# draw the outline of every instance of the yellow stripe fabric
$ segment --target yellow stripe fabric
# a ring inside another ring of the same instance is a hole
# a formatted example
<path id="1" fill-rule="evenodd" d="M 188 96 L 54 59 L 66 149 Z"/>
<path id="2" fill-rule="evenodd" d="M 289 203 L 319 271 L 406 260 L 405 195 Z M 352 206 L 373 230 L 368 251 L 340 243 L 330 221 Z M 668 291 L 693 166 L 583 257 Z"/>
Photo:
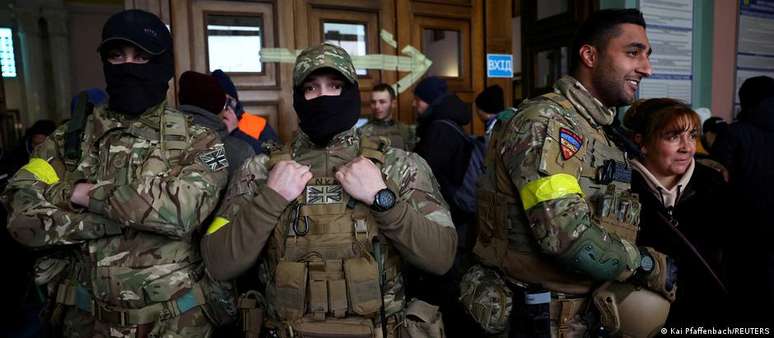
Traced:
<path id="1" fill-rule="evenodd" d="M 208 235 L 214 233 L 230 222 L 228 219 L 221 217 L 215 217 L 214 219 L 208 228 L 206 234 Z"/>
<path id="2" fill-rule="evenodd" d="M 545 177 L 529 183 L 521 189 L 520 194 L 524 208 L 524 210 L 528 210 L 540 202 L 561 198 L 573 194 L 578 194 L 583 196 L 583 193 L 576 177 L 566 174 L 558 174 Z"/>
<path id="3" fill-rule="evenodd" d="M 47 161 L 40 158 L 31 158 L 28 164 L 22 167 L 22 169 L 26 170 L 34 175 L 38 180 L 50 185 L 56 184 L 60 180 L 55 170 Z"/>

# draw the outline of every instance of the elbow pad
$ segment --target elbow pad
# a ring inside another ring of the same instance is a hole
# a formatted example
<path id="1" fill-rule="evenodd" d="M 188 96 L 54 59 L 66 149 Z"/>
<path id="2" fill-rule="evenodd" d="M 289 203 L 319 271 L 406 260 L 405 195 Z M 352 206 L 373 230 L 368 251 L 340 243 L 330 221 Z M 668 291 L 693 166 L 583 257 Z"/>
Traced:
<path id="1" fill-rule="evenodd" d="M 634 270 L 638 267 L 639 257 L 638 249 L 629 243 L 612 236 L 598 226 L 591 226 L 564 252 L 557 257 L 567 269 L 584 274 L 597 281 L 607 281 L 614 280 L 623 281 L 633 274 Z"/>

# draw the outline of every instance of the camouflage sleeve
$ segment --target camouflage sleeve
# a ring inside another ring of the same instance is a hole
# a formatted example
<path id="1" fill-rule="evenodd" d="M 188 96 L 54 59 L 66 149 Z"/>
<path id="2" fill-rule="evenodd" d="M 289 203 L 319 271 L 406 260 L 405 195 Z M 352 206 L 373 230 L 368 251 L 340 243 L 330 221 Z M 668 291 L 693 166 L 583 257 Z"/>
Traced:
<path id="1" fill-rule="evenodd" d="M 582 273 L 596 280 L 626 280 L 639 265 L 639 253 L 634 245 L 610 233 L 592 220 L 590 207 L 579 193 L 567 193 L 538 203 L 528 208 L 526 213 L 533 235 L 543 252 L 556 258 L 568 270 Z M 505 125 L 504 138 L 500 143 L 499 154 L 517 191 L 522 192 L 525 187 L 534 182 L 551 178 L 538 170 L 550 117 L 560 115 L 556 106 L 538 104 L 529 108 Z M 597 256 L 589 260 L 580 259 L 583 249 L 593 247 Z M 573 182 L 578 185 L 576 178 Z"/>
<path id="2" fill-rule="evenodd" d="M 387 177 L 389 186 L 397 193 L 398 201 L 392 209 L 384 212 L 373 212 L 383 234 L 390 239 L 405 260 L 424 270 L 440 275 L 445 273 L 451 268 L 457 248 L 457 235 L 448 207 L 441 196 L 439 187 L 427 163 L 415 153 L 409 153 L 391 148 L 386 155 L 386 164 L 383 171 Z"/>
<path id="3" fill-rule="evenodd" d="M 87 240 L 121 233 L 120 226 L 98 215 L 86 212 L 71 205 L 69 201 L 73 184 L 80 179 L 79 173 L 66 171 L 59 153 L 63 128 L 59 129 L 33 152 L 30 162 L 17 172 L 10 182 L 3 196 L 9 212 L 8 227 L 9 232 L 18 242 L 31 247 L 43 247 L 74 244 Z"/>
<path id="4" fill-rule="evenodd" d="M 206 266 L 214 278 L 220 280 L 230 280 L 248 270 L 257 260 L 282 213 L 289 204 L 282 196 L 265 185 L 268 175 L 267 163 L 269 159 L 266 155 L 258 155 L 247 160 L 232 179 L 223 202 L 201 242 L 201 250 Z"/>
<path id="5" fill-rule="evenodd" d="M 226 167 L 212 169 L 204 160 L 208 155 L 217 156 L 218 152 L 223 151 L 223 145 L 217 135 L 209 130 L 192 128 L 193 136 L 190 147 L 181 156 L 179 163 L 166 172 L 139 177 L 128 185 L 116 185 L 110 182 L 98 183 L 90 192 L 89 210 L 125 225 L 144 231 L 154 232 L 175 238 L 185 237 L 202 224 L 215 208 L 222 190 L 228 180 Z M 156 148 L 154 152 L 160 152 L 160 148 Z"/>

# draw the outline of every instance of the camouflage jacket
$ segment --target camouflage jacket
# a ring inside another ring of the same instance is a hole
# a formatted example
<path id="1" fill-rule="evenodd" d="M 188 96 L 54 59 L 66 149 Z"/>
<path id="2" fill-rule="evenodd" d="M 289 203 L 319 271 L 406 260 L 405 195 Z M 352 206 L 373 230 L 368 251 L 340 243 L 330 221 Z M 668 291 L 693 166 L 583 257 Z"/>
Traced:
<path id="1" fill-rule="evenodd" d="M 425 161 L 415 154 L 389 147 L 384 156 L 383 173 L 389 186 L 396 187 L 397 203 L 392 209 L 385 212 L 373 212 L 379 227 L 379 231 L 386 236 L 405 260 L 425 270 L 439 274 L 446 272 L 451 265 L 456 249 L 456 233 L 447 207 L 440 194 L 438 185 Z M 288 211 L 290 203 L 265 185 L 270 168 L 268 155 L 259 155 L 247 161 L 231 182 L 223 205 L 216 214 L 230 222 L 213 232 L 209 230 L 202 242 L 202 253 L 208 268 L 216 279 L 234 278 L 245 271 L 257 261 L 281 216 Z M 317 148 L 302 131 L 291 143 L 293 157 L 297 162 L 311 166 L 315 177 L 330 176 L 333 168 L 346 164 L 358 156 L 359 137 L 353 128 L 336 136 L 326 148 Z"/>
<path id="2" fill-rule="evenodd" d="M 376 136 L 387 137 L 390 141 L 392 147 L 408 151 L 412 151 L 416 142 L 416 127 L 413 125 L 408 125 L 396 120 L 384 121 L 370 118 L 368 123 L 359 128 L 358 131 L 360 135 L 371 136 Z"/>
<path id="3" fill-rule="evenodd" d="M 180 291 L 191 288 L 202 275 L 202 264 L 196 245 L 191 241 L 192 234 L 213 210 L 227 179 L 222 143 L 216 134 L 208 129 L 194 125 L 183 115 L 162 103 L 133 120 L 99 106 L 88 118 L 81 144 L 82 157 L 75 160 L 65 159 L 64 152 L 66 126 L 59 127 L 35 152 L 30 162 L 15 175 L 5 193 L 10 210 L 9 231 L 19 242 L 32 247 L 78 246 L 89 265 L 93 295 L 100 303 L 123 308 L 139 308 L 153 303 L 170 300 Z M 69 200 L 75 182 L 93 182 L 88 209 L 72 205 Z"/>
<path id="4" fill-rule="evenodd" d="M 586 294 L 595 281 L 627 279 L 639 267 L 640 257 L 634 241 L 639 220 L 639 204 L 635 196 L 629 194 L 629 183 L 624 179 L 600 182 L 597 175 L 605 164 L 615 162 L 619 169 L 629 168 L 624 153 L 608 138 L 603 129 L 616 116 L 595 98 L 574 78 L 566 76 L 557 81 L 554 93 L 524 102 L 515 117 L 497 124 L 486 157 L 487 170 L 480 182 L 479 205 L 479 235 L 474 252 L 485 264 L 499 267 L 511 280 L 540 284 L 551 290 L 577 294 Z M 610 207 L 609 199 L 617 201 L 621 208 Z"/>

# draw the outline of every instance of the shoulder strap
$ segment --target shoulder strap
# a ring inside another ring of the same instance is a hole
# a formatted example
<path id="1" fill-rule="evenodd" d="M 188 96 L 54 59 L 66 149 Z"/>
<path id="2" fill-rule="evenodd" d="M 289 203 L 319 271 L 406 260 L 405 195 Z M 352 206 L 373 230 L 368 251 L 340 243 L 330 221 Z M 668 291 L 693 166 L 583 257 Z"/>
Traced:
<path id="1" fill-rule="evenodd" d="M 269 155 L 268 170 L 271 170 L 278 162 L 283 161 L 287 161 L 292 160 L 291 143 L 289 143 L 282 146 L 281 148 L 270 151 L 268 155 Z"/>
<path id="2" fill-rule="evenodd" d="M 66 159 L 71 160 L 78 160 L 81 156 L 81 140 L 87 121 L 87 117 L 92 114 L 94 108 L 93 104 L 89 101 L 87 91 L 81 91 L 78 96 L 78 101 L 76 107 L 68 124 L 65 134 L 65 150 L 64 154 Z"/>
<path id="3" fill-rule="evenodd" d="M 447 125 L 451 127 L 464 138 L 467 140 L 469 139 L 468 135 L 465 133 L 461 127 L 452 121 L 444 119 L 439 119 L 441 120 L 436 120 L 432 122 L 435 123 L 441 123 Z"/>
<path id="4" fill-rule="evenodd" d="M 390 145 L 389 139 L 382 137 L 365 136 L 361 136 L 360 141 L 359 154 L 364 157 L 370 159 L 378 164 L 384 164 L 384 153 Z"/>
<path id="5" fill-rule="evenodd" d="M 161 125 L 160 130 L 162 137 L 162 141 L 166 150 L 186 150 L 188 146 L 189 132 L 189 123 L 186 117 L 183 113 L 175 111 L 165 111 L 160 120 Z"/>

